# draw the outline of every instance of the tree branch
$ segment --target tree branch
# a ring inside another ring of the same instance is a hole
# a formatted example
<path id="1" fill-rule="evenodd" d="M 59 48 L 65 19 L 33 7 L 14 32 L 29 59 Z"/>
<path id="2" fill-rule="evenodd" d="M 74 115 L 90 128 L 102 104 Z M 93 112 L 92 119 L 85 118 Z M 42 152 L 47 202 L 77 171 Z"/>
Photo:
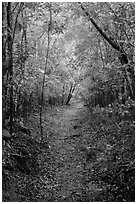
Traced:
<path id="1" fill-rule="evenodd" d="M 105 32 L 99 27 L 95 21 L 85 9 L 83 5 L 81 4 L 83 3 L 78 2 L 79 5 L 80 3 L 81 8 L 84 12 L 88 18 L 97 30 L 104 38 L 112 47 L 120 53 L 120 60 L 122 64 L 128 64 L 128 58 L 126 54 L 120 46 L 114 42 L 114 40 L 107 36 Z"/>

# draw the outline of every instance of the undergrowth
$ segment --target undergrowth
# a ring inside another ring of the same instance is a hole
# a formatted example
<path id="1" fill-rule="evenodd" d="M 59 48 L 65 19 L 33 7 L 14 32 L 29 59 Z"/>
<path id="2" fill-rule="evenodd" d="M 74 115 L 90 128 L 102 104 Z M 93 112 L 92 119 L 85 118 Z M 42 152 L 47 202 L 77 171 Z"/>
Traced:
<path id="1" fill-rule="evenodd" d="M 74 140 L 79 140 L 82 145 L 78 147 L 80 151 L 84 153 L 86 158 L 84 161 L 83 174 L 83 193 L 79 195 L 74 193 L 64 201 L 82 201 L 93 202 L 97 201 L 116 202 L 133 202 L 135 198 L 135 139 L 134 133 L 135 129 L 134 111 L 134 102 L 129 98 L 125 104 L 114 103 L 114 104 L 104 108 L 97 107 L 90 109 L 90 114 L 84 116 L 86 118 L 80 118 L 75 125 L 81 131 L 82 137 Z M 38 129 L 39 129 L 37 121 L 38 116 L 35 115 L 32 120 L 32 127 L 29 123 L 32 129 L 31 136 L 25 134 L 21 132 L 14 133 L 14 137 L 10 138 L 8 130 L 3 129 L 3 136 L 5 139 L 3 143 L 3 201 L 8 202 L 12 201 L 25 202 L 55 201 L 54 192 L 56 188 L 54 164 L 54 156 L 51 149 L 37 140 Z M 48 125 L 47 122 L 47 135 L 49 135 L 51 125 L 50 120 Z M 50 117 L 53 117 L 53 112 Z"/>
<path id="2" fill-rule="evenodd" d="M 89 197 L 89 201 L 93 201 L 120 202 L 133 202 L 135 199 L 135 151 L 135 137 L 134 133 L 135 129 L 134 112 L 134 103 L 130 98 L 123 104 L 115 103 L 104 108 L 100 108 L 97 106 L 96 108 L 92 108 L 91 115 L 89 121 L 92 128 L 91 136 L 87 138 L 87 147 L 95 150 L 97 159 L 94 163 L 87 163 L 87 167 L 85 177 L 87 189 L 87 196 Z M 94 184 L 98 184 L 94 186 L 96 186 L 97 190 L 92 189 Z M 91 188 L 93 192 L 91 193 Z M 94 190 L 96 192 L 93 194 Z"/>

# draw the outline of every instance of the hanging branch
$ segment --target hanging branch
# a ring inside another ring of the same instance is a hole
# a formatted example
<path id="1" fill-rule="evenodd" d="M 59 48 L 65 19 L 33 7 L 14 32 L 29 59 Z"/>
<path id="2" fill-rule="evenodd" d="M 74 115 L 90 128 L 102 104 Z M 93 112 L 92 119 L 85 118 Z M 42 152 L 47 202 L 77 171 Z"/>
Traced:
<path id="1" fill-rule="evenodd" d="M 128 64 L 128 59 L 127 55 L 120 46 L 120 45 L 115 42 L 111 37 L 108 37 L 106 33 L 99 27 L 95 21 L 85 9 L 83 5 L 81 5 L 83 4 L 79 2 L 80 5 L 82 10 L 83 10 L 86 15 L 91 22 L 97 30 L 110 45 L 116 50 L 120 53 L 120 60 L 122 64 Z"/>
<path id="2" fill-rule="evenodd" d="M 44 90 L 45 79 L 47 68 L 49 53 L 50 38 L 50 32 L 52 20 L 51 5 L 49 5 L 50 18 L 48 26 L 47 39 L 47 49 L 45 65 L 43 80 L 42 87 L 41 99 L 40 110 L 40 122 L 41 136 L 41 143 L 42 143 L 44 138 L 43 137 L 43 133 L 42 118 L 42 110 L 43 104 Z"/>
<path id="3" fill-rule="evenodd" d="M 99 27 L 95 21 L 85 9 L 83 5 L 81 5 L 83 4 L 79 2 L 80 5 L 82 10 L 83 10 L 86 15 L 90 21 L 101 35 L 113 48 L 119 52 L 119 59 L 122 65 L 127 65 L 128 63 L 128 59 L 127 54 L 126 54 L 121 46 L 113 40 L 113 38 L 107 36 L 107 34 Z M 129 73 L 131 74 L 131 78 L 133 82 L 134 80 L 134 71 L 129 65 L 128 69 L 125 70 L 127 77 L 127 82 L 128 82 L 130 86 L 129 86 L 131 90 L 131 95 L 133 99 L 134 95 L 132 85 L 129 79 L 128 74 L 129 76 L 128 72 Z M 124 70 L 126 68 L 125 66 Z"/>

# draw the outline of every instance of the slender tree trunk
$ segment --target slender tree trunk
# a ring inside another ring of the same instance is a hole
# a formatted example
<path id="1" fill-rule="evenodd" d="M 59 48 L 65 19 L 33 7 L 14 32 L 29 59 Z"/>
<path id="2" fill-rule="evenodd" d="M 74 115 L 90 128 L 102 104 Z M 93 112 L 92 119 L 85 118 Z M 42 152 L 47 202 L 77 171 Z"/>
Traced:
<path id="1" fill-rule="evenodd" d="M 68 105 L 73 95 L 72 95 L 75 89 L 76 85 L 72 86 L 74 85 L 72 83 L 71 85 L 67 99 L 66 103 L 64 104 L 67 105 Z"/>
<path id="2" fill-rule="evenodd" d="M 6 60 L 6 56 L 5 41 L 5 4 L 6 3 L 2 2 L 2 111 L 3 109 L 2 114 L 2 122 L 4 127 L 6 115 L 6 110 L 5 112 L 6 108 L 6 99 L 7 87 L 4 81 L 4 73 L 3 62 L 4 64 Z"/>
<path id="3" fill-rule="evenodd" d="M 2 31 L 2 61 L 4 62 L 6 58 L 5 44 L 5 38 L 4 40 L 5 36 L 5 25 L 4 27 L 5 21 L 5 4 L 6 3 L 2 2 L 2 20 L 3 24 Z"/>
<path id="4" fill-rule="evenodd" d="M 11 33 L 12 29 L 12 19 L 11 8 L 11 4 L 9 1 L 7 4 L 7 26 L 8 30 L 7 35 L 8 45 L 8 49 L 9 65 L 9 69 L 10 67 L 9 74 L 10 90 L 10 133 L 12 136 L 13 128 L 12 130 L 13 126 L 13 111 L 14 113 L 13 104 L 13 62 L 12 47 L 12 31 Z"/>
<path id="5" fill-rule="evenodd" d="M 22 76 L 24 76 L 25 64 L 25 63 L 27 56 L 27 25 L 25 20 L 24 20 L 26 16 L 27 15 L 23 13 L 26 12 L 22 10 L 21 15 L 22 15 L 23 27 L 22 36 L 21 43 L 20 47 L 21 45 L 21 55 L 22 57 L 21 62 L 21 66 Z"/>
<path id="6" fill-rule="evenodd" d="M 5 4 L 6 3 L 2 2 L 2 26 L 3 24 L 2 29 L 2 68 L 4 63 L 5 65 L 6 63 L 5 64 L 6 61 L 6 53 L 5 40 L 6 42 L 5 37 Z M 3 91 L 4 89 L 4 68 L 3 68 L 2 69 L 2 77 Z M 6 95 L 6 92 L 5 93 Z"/>
<path id="7" fill-rule="evenodd" d="M 43 133 L 42 118 L 42 109 L 43 105 L 44 91 L 45 78 L 47 67 L 48 62 L 49 52 L 50 38 L 50 31 L 52 18 L 51 7 L 49 7 L 50 15 L 50 19 L 48 27 L 48 31 L 47 35 L 48 33 L 47 46 L 47 51 L 46 56 L 45 67 L 43 79 L 42 88 L 41 98 L 40 111 L 40 121 L 41 135 L 41 143 L 42 143 L 44 138 L 43 137 Z"/>

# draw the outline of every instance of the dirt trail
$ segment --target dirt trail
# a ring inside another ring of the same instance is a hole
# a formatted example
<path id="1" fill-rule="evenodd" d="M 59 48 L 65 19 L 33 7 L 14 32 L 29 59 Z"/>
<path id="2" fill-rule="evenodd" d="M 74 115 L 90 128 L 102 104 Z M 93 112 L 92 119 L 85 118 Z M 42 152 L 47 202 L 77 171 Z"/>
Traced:
<path id="1" fill-rule="evenodd" d="M 83 171 L 84 165 L 82 157 L 82 155 L 79 151 L 79 146 L 81 142 L 81 127 L 80 123 L 86 111 L 86 110 L 82 103 L 78 102 L 69 106 L 67 106 L 63 108 L 59 108 L 57 112 L 54 116 L 50 118 L 52 126 L 51 129 L 52 134 L 50 137 L 50 144 L 54 160 L 54 166 L 55 172 L 54 177 L 56 185 L 54 189 L 54 195 L 55 201 L 59 201 L 66 200 L 71 197 L 71 202 L 73 196 L 77 197 L 82 195 L 83 193 Z"/>

